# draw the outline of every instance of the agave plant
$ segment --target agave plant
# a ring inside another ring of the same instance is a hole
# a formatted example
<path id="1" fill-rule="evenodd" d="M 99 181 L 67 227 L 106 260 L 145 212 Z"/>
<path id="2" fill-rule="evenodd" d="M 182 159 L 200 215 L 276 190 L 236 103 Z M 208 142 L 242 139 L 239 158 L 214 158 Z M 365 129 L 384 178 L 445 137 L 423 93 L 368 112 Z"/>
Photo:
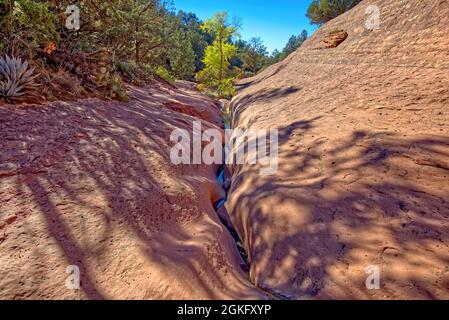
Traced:
<path id="1" fill-rule="evenodd" d="M 7 57 L 0 57 L 0 100 L 2 99 L 8 102 L 12 102 L 17 101 L 23 98 L 26 93 L 30 94 L 37 86 L 34 81 L 37 75 L 33 75 L 34 68 L 29 68 L 29 64 L 26 60 L 24 61 L 20 58 L 5 56 Z"/>

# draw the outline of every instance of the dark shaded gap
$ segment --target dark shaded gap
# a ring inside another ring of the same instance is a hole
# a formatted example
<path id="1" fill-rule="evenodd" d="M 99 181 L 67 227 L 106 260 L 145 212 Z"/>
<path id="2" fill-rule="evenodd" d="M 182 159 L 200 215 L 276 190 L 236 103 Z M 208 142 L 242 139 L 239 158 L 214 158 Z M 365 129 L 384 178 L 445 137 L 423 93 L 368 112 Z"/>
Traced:
<path id="1" fill-rule="evenodd" d="M 240 238 L 234 226 L 233 225 L 225 206 L 229 189 L 229 185 L 227 182 L 228 178 L 226 176 L 226 165 L 222 165 L 217 174 L 217 179 L 225 192 L 225 198 L 219 200 L 214 204 L 214 208 L 222 224 L 224 225 L 231 235 L 235 243 L 239 253 L 243 261 L 241 264 L 242 269 L 246 272 L 249 272 L 250 266 L 248 256 Z"/>

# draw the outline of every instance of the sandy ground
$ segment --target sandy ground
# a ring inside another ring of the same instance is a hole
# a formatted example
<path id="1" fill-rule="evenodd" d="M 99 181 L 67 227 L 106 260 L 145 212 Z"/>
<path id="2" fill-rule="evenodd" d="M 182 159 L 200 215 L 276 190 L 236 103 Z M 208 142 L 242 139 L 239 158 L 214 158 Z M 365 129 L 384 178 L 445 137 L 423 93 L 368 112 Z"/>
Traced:
<path id="1" fill-rule="evenodd" d="M 280 129 L 279 170 L 274 176 L 260 176 L 258 166 L 234 166 L 231 194 L 227 207 L 248 252 L 251 264 L 251 282 L 288 298 L 343 299 L 426 299 L 449 298 L 449 3 L 445 0 L 384 0 L 380 1 L 366 1 L 323 27 L 286 60 L 239 84 L 241 91 L 233 101 L 234 126 L 245 128 L 276 128 Z M 379 6 L 381 14 L 381 30 L 369 31 L 364 27 L 366 9 L 371 3 Z M 340 29 L 346 30 L 350 36 L 336 49 L 324 49 L 323 40 L 328 33 Z M 379 267 L 381 290 L 368 290 L 365 284 L 370 266 Z"/>
<path id="2" fill-rule="evenodd" d="M 68 103 L 59 102 L 45 105 L 13 106 L 0 106 L 0 299 L 245 299 L 266 297 L 251 284 L 240 266 L 240 258 L 232 238 L 220 223 L 212 205 L 222 190 L 216 179 L 217 166 L 175 166 L 170 163 L 169 154 L 172 144 L 169 140 L 171 131 L 176 128 L 192 129 L 192 121 L 202 117 L 204 127 L 222 126 L 218 108 L 211 100 L 201 95 L 184 83 L 176 90 L 156 84 L 143 88 L 132 88 L 131 103 L 107 102 L 94 99 Z M 65 287 L 69 276 L 66 269 L 69 265 L 77 265 L 81 274 L 81 290 L 72 290 Z"/>

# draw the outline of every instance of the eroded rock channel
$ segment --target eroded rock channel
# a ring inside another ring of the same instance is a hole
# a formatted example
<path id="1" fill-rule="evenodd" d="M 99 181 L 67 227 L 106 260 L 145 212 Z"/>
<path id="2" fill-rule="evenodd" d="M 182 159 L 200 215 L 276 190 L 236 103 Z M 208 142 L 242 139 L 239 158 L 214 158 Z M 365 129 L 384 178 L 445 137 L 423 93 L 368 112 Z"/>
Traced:
<path id="1" fill-rule="evenodd" d="M 233 224 L 225 206 L 228 199 L 228 195 L 231 184 L 231 174 L 226 164 L 222 164 L 217 173 L 217 179 L 219 183 L 224 191 L 224 196 L 213 204 L 221 223 L 227 228 L 235 243 L 242 260 L 240 265 L 245 272 L 249 272 L 249 265 L 248 256 L 240 238 Z M 230 109 L 230 101 L 222 100 L 219 103 L 223 120 L 224 131 L 225 130 L 231 129 Z M 225 163 L 225 147 L 223 144 L 223 163 Z"/>
<path id="2" fill-rule="evenodd" d="M 218 108 L 212 100 L 202 95 L 190 83 L 177 83 L 177 88 L 159 83 L 154 83 L 146 87 L 130 89 L 130 103 L 108 102 L 95 99 L 22 106 L 0 105 L 0 200 L 0 299 L 262 299 L 267 295 L 249 281 L 244 260 L 235 246 L 239 242 L 231 225 L 227 223 L 230 231 L 221 223 L 214 206 L 221 212 L 224 196 L 217 178 L 218 166 L 196 165 L 175 165 L 170 160 L 170 135 L 176 127 L 192 133 L 192 123 L 200 119 L 206 127 L 219 128 L 222 122 Z M 72 290 L 65 285 L 68 267 L 79 270 L 81 285 L 80 290 Z M 222 215 L 222 221 L 230 221 Z"/>
<path id="3" fill-rule="evenodd" d="M 181 82 L 174 86 L 160 83 L 130 88 L 130 103 L 86 99 L 74 102 L 54 102 L 43 105 L 0 105 L 0 299 L 263 299 L 268 297 L 298 299 L 448 299 L 449 223 L 449 115 L 448 111 L 449 91 L 449 8 L 447 1 L 393 0 L 367 0 L 321 27 L 296 52 L 252 78 L 240 81 L 238 94 L 233 100 L 232 121 L 237 127 L 279 129 L 279 166 L 276 174 L 262 177 L 257 166 L 244 165 L 232 169 L 232 180 L 224 167 L 201 165 L 174 165 L 170 160 L 170 135 L 176 127 L 192 133 L 192 123 L 200 119 L 210 128 L 223 128 L 220 110 L 212 100 L 196 91 L 193 84 Z M 382 29 L 370 31 L 363 27 L 368 4 L 379 5 L 382 15 Z M 366 287 L 367 269 L 378 266 L 381 273 L 381 289 L 371 291 Z M 81 286 L 77 291 L 66 286 L 67 267 L 79 270 Z M 345 30 L 345 39 L 336 46 L 326 44 L 326 38 L 336 30 Z"/>
<path id="4" fill-rule="evenodd" d="M 250 268 L 248 256 L 240 238 L 232 222 L 225 206 L 226 203 L 230 185 L 230 175 L 226 167 L 227 166 L 221 166 L 217 176 L 218 180 L 225 192 L 226 196 L 225 198 L 221 199 L 214 204 L 214 207 L 222 224 L 226 227 L 233 239 L 235 243 L 241 257 L 241 267 L 245 272 L 249 272 Z"/>

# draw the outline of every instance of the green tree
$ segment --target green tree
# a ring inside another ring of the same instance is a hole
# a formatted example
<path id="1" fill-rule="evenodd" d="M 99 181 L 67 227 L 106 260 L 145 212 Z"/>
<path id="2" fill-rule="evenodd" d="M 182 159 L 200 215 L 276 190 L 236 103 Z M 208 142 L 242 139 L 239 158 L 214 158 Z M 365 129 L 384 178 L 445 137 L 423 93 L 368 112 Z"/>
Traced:
<path id="1" fill-rule="evenodd" d="M 169 21 L 167 9 L 159 6 L 157 0 L 116 0 L 111 3 L 105 3 L 111 7 L 106 8 L 105 31 L 105 38 L 119 55 L 134 56 L 134 62 L 139 66 L 143 63 L 151 63 L 157 54 L 152 54 L 162 48 L 167 50 L 170 44 L 169 38 L 173 29 L 173 21 Z"/>
<path id="2" fill-rule="evenodd" d="M 250 70 L 254 74 L 261 70 L 266 62 L 267 56 L 267 50 L 262 41 L 259 37 L 252 37 L 247 43 L 243 53 L 244 68 Z"/>
<path id="3" fill-rule="evenodd" d="M 362 1 L 363 0 L 313 0 L 309 7 L 306 15 L 309 19 L 311 24 L 321 25 L 331 20 L 345 12 L 349 10 Z"/>
<path id="4" fill-rule="evenodd" d="M 235 41 L 232 41 L 233 45 L 237 47 L 237 54 L 233 57 L 232 57 L 230 61 L 231 67 L 238 69 L 242 73 L 244 64 L 243 60 L 243 56 L 247 46 L 247 42 L 239 38 Z"/>
<path id="5" fill-rule="evenodd" d="M 286 57 L 297 49 L 298 41 L 297 37 L 294 35 L 292 35 L 289 39 L 287 43 L 282 52 L 284 58 Z"/>
<path id="6" fill-rule="evenodd" d="M 204 23 L 201 27 L 202 30 L 208 32 L 214 36 L 214 40 L 213 44 L 206 49 L 206 57 L 208 52 L 210 54 L 218 54 L 218 80 L 221 81 L 226 73 L 227 72 L 229 59 L 235 54 L 235 46 L 229 44 L 230 39 L 237 34 L 237 30 L 236 26 L 230 23 L 226 12 L 221 12 L 214 15 L 214 17 L 204 22 Z M 216 48 L 210 48 L 211 46 Z"/>
<path id="7" fill-rule="evenodd" d="M 85 51 L 94 51 L 100 48 L 107 48 L 111 54 L 115 64 L 120 65 L 132 73 L 140 74 L 165 69 L 167 73 L 182 79 L 191 79 L 194 74 L 196 56 L 192 46 L 196 40 L 191 37 L 194 31 L 201 32 L 199 22 L 188 26 L 184 23 L 190 23 L 189 19 L 179 16 L 163 2 L 158 0 L 113 0 L 106 2 L 98 0 L 80 2 L 82 15 L 81 28 L 78 33 L 66 32 L 63 36 L 67 43 L 76 43 L 77 47 Z M 61 9 L 71 1 L 65 0 L 61 5 Z M 130 72 L 126 72 L 129 79 Z M 184 14 L 188 17 L 192 14 Z"/>
<path id="8" fill-rule="evenodd" d="M 205 53 L 203 61 L 205 65 L 204 69 L 197 73 L 197 80 L 205 84 L 209 87 L 213 88 L 217 88 L 223 80 L 230 76 L 229 68 L 230 64 L 230 58 L 236 55 L 238 49 L 233 45 L 229 43 L 223 43 L 220 45 L 218 41 L 214 41 L 212 45 L 208 46 L 205 50 Z"/>
<path id="9" fill-rule="evenodd" d="M 281 53 L 278 49 L 274 49 L 269 58 L 269 64 L 273 64 L 279 62 L 281 59 Z"/>
<path id="10" fill-rule="evenodd" d="M 207 46 L 213 43 L 213 36 L 208 33 L 201 30 L 202 23 L 199 19 L 194 13 L 179 11 L 177 17 L 180 23 L 180 28 L 187 36 L 189 40 L 195 56 L 195 72 L 197 72 L 204 68 L 204 64 L 203 61 L 205 49 Z"/>
<path id="11" fill-rule="evenodd" d="M 16 0 L 0 0 L 0 36 L 1 48 L 11 54 L 16 54 L 26 52 L 31 59 L 36 50 L 57 39 L 56 16 L 53 12 L 54 10 L 52 3 L 48 1 Z"/>
<path id="12" fill-rule="evenodd" d="M 196 56 L 188 35 L 180 30 L 179 29 L 174 32 L 173 37 L 176 45 L 172 46 L 169 50 L 169 55 L 170 65 L 171 69 L 176 77 L 182 79 L 191 79 L 195 72 L 195 62 Z"/>
<path id="13" fill-rule="evenodd" d="M 201 28 L 205 31 L 213 35 L 214 39 L 213 43 L 206 47 L 203 62 L 205 66 L 204 69 L 197 73 L 196 78 L 204 86 L 216 90 L 223 96 L 231 96 L 234 92 L 232 83 L 233 77 L 230 71 L 230 61 L 237 53 L 237 47 L 230 42 L 237 33 L 237 27 L 229 22 L 226 12 L 216 13 L 216 15 L 204 23 Z"/>
<path id="14" fill-rule="evenodd" d="M 297 50 L 308 37 L 308 34 L 306 30 L 303 30 L 298 36 L 292 35 L 283 49 L 281 55 L 281 60 L 285 58 L 292 53 Z"/>

